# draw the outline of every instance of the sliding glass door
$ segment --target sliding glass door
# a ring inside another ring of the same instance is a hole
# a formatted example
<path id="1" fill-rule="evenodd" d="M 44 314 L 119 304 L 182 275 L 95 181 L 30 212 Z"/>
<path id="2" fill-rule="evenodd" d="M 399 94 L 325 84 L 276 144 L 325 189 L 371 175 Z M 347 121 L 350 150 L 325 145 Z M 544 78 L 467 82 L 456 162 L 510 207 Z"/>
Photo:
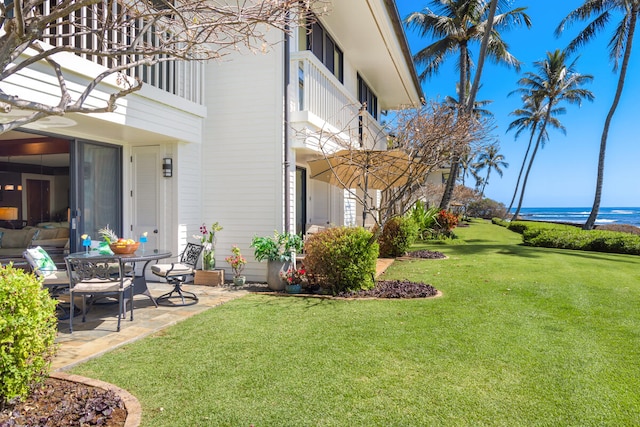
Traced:
<path id="1" fill-rule="evenodd" d="M 98 230 L 108 225 L 112 229 L 121 236 L 123 235 L 122 224 L 122 148 L 119 146 L 76 140 L 71 145 L 70 173 L 71 189 L 70 201 L 71 213 L 71 229 L 70 248 L 72 252 L 82 249 L 79 244 L 81 235 L 88 234 L 92 240 L 100 240 Z"/>

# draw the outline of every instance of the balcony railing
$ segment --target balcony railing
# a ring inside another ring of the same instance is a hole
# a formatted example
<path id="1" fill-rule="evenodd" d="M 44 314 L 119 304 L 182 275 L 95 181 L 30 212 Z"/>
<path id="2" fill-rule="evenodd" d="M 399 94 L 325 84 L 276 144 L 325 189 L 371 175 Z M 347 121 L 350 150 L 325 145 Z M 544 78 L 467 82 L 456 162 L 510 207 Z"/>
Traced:
<path id="1" fill-rule="evenodd" d="M 85 7 L 73 12 L 69 16 L 58 18 L 57 25 L 51 25 L 44 29 L 43 40 L 48 43 L 55 46 L 68 46 L 92 50 L 97 50 L 102 43 L 115 46 L 125 44 L 139 35 L 144 23 L 142 19 L 133 20 L 130 25 L 116 25 L 114 29 L 104 32 L 101 17 L 108 16 L 119 16 L 125 12 L 123 7 L 117 2 L 103 2 Z M 174 61 L 165 61 L 150 66 L 142 65 L 128 69 L 124 72 L 131 77 L 140 77 L 144 83 L 198 104 L 202 104 L 204 100 L 204 64 L 200 62 Z M 109 68 L 117 64 L 126 64 L 132 60 L 129 56 L 107 57 L 93 55 L 86 53 L 78 53 L 82 58 Z M 46 16 L 50 15 L 57 6 L 55 1 L 45 0 L 39 7 L 39 12 Z M 143 37 L 144 42 L 152 45 L 156 36 L 151 27 Z M 104 7 L 111 7 L 110 11 L 105 11 Z M 103 34 L 103 39 L 98 38 L 98 34 Z"/>
<path id="2" fill-rule="evenodd" d="M 314 127 L 321 127 L 317 131 L 347 135 L 354 146 L 360 139 L 366 148 L 384 148 L 386 144 L 386 133 L 378 121 L 366 111 L 362 111 L 361 105 L 355 97 L 349 93 L 343 84 L 309 51 L 293 52 L 291 58 L 291 69 L 295 77 L 290 81 L 297 82 L 297 91 L 291 92 L 294 111 L 304 112 L 318 119 L 320 123 L 316 123 Z"/>

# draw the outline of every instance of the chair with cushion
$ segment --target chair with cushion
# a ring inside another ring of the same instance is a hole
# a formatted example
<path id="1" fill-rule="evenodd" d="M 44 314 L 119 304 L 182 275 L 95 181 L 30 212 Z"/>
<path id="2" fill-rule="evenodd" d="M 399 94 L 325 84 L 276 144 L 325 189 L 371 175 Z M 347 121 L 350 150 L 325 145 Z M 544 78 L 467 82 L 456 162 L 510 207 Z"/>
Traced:
<path id="1" fill-rule="evenodd" d="M 112 256 L 104 256 L 96 257 L 92 256 L 84 258 L 64 258 L 70 278 L 70 298 L 73 303 L 75 296 L 82 296 L 82 321 L 86 322 L 86 313 L 96 300 L 107 297 L 118 298 L 118 314 L 117 331 L 120 331 L 121 318 L 126 316 L 126 301 L 129 300 L 130 312 L 130 320 L 133 321 L 133 301 L 130 294 L 132 287 L 132 278 L 126 275 L 124 265 L 118 257 Z M 73 332 L 74 305 L 71 303 L 70 324 L 70 333 Z M 87 296 L 90 297 L 87 305 Z"/>
<path id="2" fill-rule="evenodd" d="M 52 296 L 57 296 L 68 289 L 69 285 L 69 278 L 66 270 L 59 270 L 57 265 L 52 259 L 46 250 L 38 246 L 38 247 L 26 249 L 23 253 L 23 257 L 26 259 L 35 275 L 43 280 L 43 286 L 48 289 Z"/>
<path id="3" fill-rule="evenodd" d="M 197 304 L 198 298 L 194 293 L 183 290 L 182 285 L 186 282 L 188 277 L 194 275 L 197 262 L 203 249 L 202 245 L 192 243 L 188 243 L 185 249 L 180 256 L 178 263 L 156 264 L 151 266 L 152 273 L 163 278 L 170 284 L 174 286 L 173 290 L 155 299 L 158 304 L 166 303 L 173 298 L 180 298 L 181 302 L 178 304 L 174 303 L 170 304 L 183 306 Z M 187 303 L 186 299 L 191 300 Z"/>

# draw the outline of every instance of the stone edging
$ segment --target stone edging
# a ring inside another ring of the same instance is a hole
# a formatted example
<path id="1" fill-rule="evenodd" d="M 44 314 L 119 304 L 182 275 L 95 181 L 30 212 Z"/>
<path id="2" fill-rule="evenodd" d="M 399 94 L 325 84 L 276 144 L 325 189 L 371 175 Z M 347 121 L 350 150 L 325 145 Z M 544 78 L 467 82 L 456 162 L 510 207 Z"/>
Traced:
<path id="1" fill-rule="evenodd" d="M 117 394 L 122 400 L 125 406 L 127 413 L 126 420 L 124 426 L 127 427 L 137 427 L 140 425 L 142 412 L 141 406 L 137 398 L 127 391 L 112 384 L 98 380 L 84 377 L 78 375 L 63 373 L 65 372 L 52 372 L 49 376 L 57 379 L 84 384 L 89 386 L 101 388 L 105 390 L 110 390 Z"/>

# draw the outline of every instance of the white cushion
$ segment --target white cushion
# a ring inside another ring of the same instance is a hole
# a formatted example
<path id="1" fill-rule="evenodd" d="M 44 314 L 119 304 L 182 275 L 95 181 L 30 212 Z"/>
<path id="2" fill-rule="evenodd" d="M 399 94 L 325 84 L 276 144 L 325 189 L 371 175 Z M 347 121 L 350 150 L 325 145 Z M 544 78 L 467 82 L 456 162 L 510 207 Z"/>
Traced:
<path id="1" fill-rule="evenodd" d="M 123 281 L 123 287 L 121 288 L 120 284 L 120 280 L 111 281 L 111 280 L 90 279 L 85 281 L 77 282 L 72 289 L 73 292 L 91 293 L 110 292 L 117 292 L 127 288 L 132 285 L 132 280 L 129 278 L 125 278 Z"/>
<path id="2" fill-rule="evenodd" d="M 188 274 L 193 274 L 194 272 L 193 268 L 187 265 L 178 263 L 174 264 L 155 264 L 151 266 L 151 271 L 158 276 L 165 277 L 168 273 L 172 276 L 176 276 Z"/>
<path id="3" fill-rule="evenodd" d="M 50 272 L 57 271 L 57 266 L 46 251 L 39 246 L 33 248 L 26 249 L 24 255 L 27 260 L 32 267 L 37 276 L 43 276 Z"/>

